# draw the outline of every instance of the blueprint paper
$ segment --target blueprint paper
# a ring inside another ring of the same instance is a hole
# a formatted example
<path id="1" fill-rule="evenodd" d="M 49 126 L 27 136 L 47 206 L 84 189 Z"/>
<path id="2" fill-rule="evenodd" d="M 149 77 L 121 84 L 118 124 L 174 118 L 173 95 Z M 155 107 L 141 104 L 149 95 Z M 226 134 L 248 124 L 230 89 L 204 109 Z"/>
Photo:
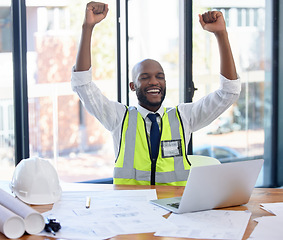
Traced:
<path id="1" fill-rule="evenodd" d="M 242 239 L 251 215 L 251 213 L 247 211 L 236 211 L 214 210 L 210 210 L 208 211 L 204 211 L 191 213 L 177 214 L 171 214 L 168 219 L 177 226 L 177 230 L 173 230 L 169 229 L 165 231 L 160 231 L 155 233 L 155 236 L 174 237 L 192 238 L 211 239 Z"/>
<path id="2" fill-rule="evenodd" d="M 119 190 L 95 191 L 63 192 L 61 200 L 55 203 L 51 211 L 46 212 L 42 215 L 47 216 L 54 215 L 61 223 L 62 228 L 56 234 L 56 238 L 79 239 L 106 239 L 121 234 L 129 234 L 155 232 L 167 228 L 175 229 L 174 225 L 161 215 L 169 212 L 149 203 L 149 200 L 156 199 L 157 197 L 155 188 L 148 190 Z M 90 207 L 86 209 L 86 196 L 91 197 Z M 53 236 L 43 231 L 40 235 Z"/>

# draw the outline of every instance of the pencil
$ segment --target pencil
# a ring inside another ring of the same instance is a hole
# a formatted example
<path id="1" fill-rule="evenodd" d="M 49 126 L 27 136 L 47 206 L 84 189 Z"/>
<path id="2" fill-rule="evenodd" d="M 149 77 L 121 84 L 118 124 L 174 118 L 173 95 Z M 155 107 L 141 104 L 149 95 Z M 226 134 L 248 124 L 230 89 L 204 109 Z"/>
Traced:
<path id="1" fill-rule="evenodd" d="M 86 198 L 86 205 L 85 206 L 87 209 L 91 207 L 90 206 L 91 199 L 88 195 Z"/>

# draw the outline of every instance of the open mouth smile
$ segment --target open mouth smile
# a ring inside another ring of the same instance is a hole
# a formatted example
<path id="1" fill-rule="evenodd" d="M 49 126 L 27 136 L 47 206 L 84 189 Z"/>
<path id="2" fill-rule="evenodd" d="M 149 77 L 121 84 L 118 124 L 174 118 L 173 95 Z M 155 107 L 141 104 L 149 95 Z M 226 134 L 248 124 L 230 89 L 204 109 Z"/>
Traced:
<path id="1" fill-rule="evenodd" d="M 161 90 L 158 88 L 154 88 L 146 90 L 147 95 L 148 94 L 157 95 L 161 93 Z"/>

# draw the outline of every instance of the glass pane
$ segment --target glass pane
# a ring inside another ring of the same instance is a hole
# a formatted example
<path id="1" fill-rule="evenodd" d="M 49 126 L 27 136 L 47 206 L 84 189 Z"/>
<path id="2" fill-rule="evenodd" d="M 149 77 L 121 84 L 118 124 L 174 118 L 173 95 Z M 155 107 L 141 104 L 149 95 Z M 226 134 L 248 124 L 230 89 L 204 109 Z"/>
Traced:
<path id="1" fill-rule="evenodd" d="M 0 180 L 11 180 L 14 169 L 15 164 L 14 157 L 14 124 L 13 101 L 13 71 L 12 48 L 12 25 L 11 8 L 10 3 L 6 1 L 6 3 L 0 3 Z"/>
<path id="2" fill-rule="evenodd" d="M 159 61 L 164 70 L 166 78 L 166 97 L 164 102 L 165 106 L 176 106 L 179 102 L 179 22 L 179 0 L 132 0 L 128 2 L 128 17 L 129 27 L 128 31 L 129 37 L 129 69 L 131 71 L 133 66 L 138 62 L 144 59 L 150 58 Z M 130 91 L 130 105 L 137 105 L 137 100 L 135 92 Z M 130 73 L 130 82 L 131 80 L 131 72 Z M 170 13 L 170 17 L 168 17 L 168 13 Z"/>
<path id="3" fill-rule="evenodd" d="M 100 178 L 112 177 L 115 158 L 112 143 L 112 137 L 96 119 L 88 114 L 82 106 L 77 95 L 72 92 L 70 81 L 72 67 L 75 63 L 79 39 L 87 1 L 74 0 L 72 1 L 59 1 L 50 3 L 46 1 L 42 4 L 29 6 L 27 1 L 27 24 L 28 38 L 27 42 L 28 48 L 27 58 L 28 66 L 29 120 L 30 142 L 30 155 L 51 159 L 57 169 L 60 178 L 65 181 L 83 181 Z M 115 50 L 116 44 L 115 1 L 111 0 L 109 4 L 109 12 L 106 20 L 100 25 L 96 26 L 92 41 L 93 57 L 93 79 L 108 98 L 116 101 L 116 69 Z"/>
<path id="4" fill-rule="evenodd" d="M 242 86 L 242 91 L 239 100 L 209 126 L 198 131 L 193 134 L 194 153 L 198 153 L 201 150 L 205 152 L 208 147 L 210 156 L 218 158 L 222 162 L 233 161 L 242 159 L 258 159 L 263 158 L 264 150 L 264 119 L 271 116 L 264 116 L 264 98 L 270 93 L 265 90 L 265 16 L 265 0 L 255 1 L 251 4 L 246 1 L 238 1 L 233 6 L 229 6 L 225 0 L 222 0 L 213 5 L 213 1 L 194 1 L 194 18 L 193 45 L 194 56 L 193 63 L 193 77 L 195 85 L 199 90 L 195 92 L 194 101 L 214 90 L 219 86 L 219 56 L 217 43 L 214 35 L 203 30 L 198 21 L 198 14 L 210 10 L 218 10 L 222 11 L 227 25 L 227 29 L 238 73 L 241 78 Z M 263 177 L 258 181 L 258 185 L 262 185 Z"/>

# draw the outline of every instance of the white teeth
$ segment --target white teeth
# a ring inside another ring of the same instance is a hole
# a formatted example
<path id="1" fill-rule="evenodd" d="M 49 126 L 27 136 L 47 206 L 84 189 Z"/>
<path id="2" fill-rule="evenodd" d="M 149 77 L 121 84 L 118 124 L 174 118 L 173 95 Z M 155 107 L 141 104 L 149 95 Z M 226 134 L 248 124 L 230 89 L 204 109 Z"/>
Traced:
<path id="1" fill-rule="evenodd" d="M 151 89 L 146 92 L 153 93 L 158 93 L 159 91 L 159 89 Z"/>

